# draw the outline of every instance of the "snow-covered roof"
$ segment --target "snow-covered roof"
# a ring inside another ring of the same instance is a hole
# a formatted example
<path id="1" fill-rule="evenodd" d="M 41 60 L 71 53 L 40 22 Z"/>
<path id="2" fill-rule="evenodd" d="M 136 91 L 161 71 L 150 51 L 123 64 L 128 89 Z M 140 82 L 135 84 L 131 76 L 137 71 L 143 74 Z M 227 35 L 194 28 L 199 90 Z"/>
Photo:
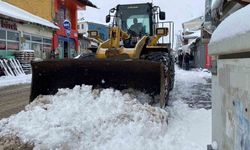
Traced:
<path id="1" fill-rule="evenodd" d="M 183 35 L 184 40 L 185 39 L 195 39 L 199 37 L 201 37 L 201 31 L 199 30 L 192 33 L 193 34 Z"/>
<path id="2" fill-rule="evenodd" d="M 0 14 L 3 15 L 20 20 L 28 22 L 42 25 L 48 27 L 56 29 L 59 29 L 59 27 L 58 27 L 49 21 L 47 20 L 32 14 L 24 10 L 10 4 L 2 1 L 0 1 Z"/>
<path id="3" fill-rule="evenodd" d="M 250 5 L 248 5 L 232 14 L 223 21 L 217 28 L 212 35 L 209 46 L 209 52 L 211 55 L 224 54 L 236 53 L 249 51 L 250 49 L 250 41 L 249 43 L 250 37 L 250 20 L 246 18 L 249 18 L 250 10 Z"/>

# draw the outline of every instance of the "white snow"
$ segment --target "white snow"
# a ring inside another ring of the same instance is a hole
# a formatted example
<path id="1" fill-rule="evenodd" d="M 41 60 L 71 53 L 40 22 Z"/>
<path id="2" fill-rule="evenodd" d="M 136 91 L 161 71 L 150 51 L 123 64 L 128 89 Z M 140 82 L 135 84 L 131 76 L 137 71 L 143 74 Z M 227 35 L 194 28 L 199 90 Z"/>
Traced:
<path id="1" fill-rule="evenodd" d="M 35 142 L 35 149 L 66 149 L 107 150 L 105 149 L 114 150 L 146 150 L 163 150 L 167 149 L 172 150 L 202 150 L 206 149 L 206 144 L 211 143 L 211 110 L 199 109 L 192 109 L 182 102 L 182 98 L 188 95 L 192 97 L 187 88 L 192 88 L 192 86 L 198 83 L 206 83 L 205 78 L 210 78 L 212 74 L 201 71 L 185 71 L 176 69 L 176 86 L 172 95 L 173 104 L 165 110 L 145 104 L 140 104 L 140 100 L 146 101 L 151 98 L 144 93 L 127 90 L 121 92 L 113 89 L 91 90 L 91 86 L 77 86 L 73 89 L 61 89 L 56 95 L 39 97 L 36 101 L 26 107 L 26 110 L 0 121 L 0 137 L 12 134 L 16 135 L 21 138 L 24 142 Z"/>
<path id="2" fill-rule="evenodd" d="M 17 19 L 33 23 L 35 23 L 46 26 L 51 28 L 60 29 L 57 26 L 47 20 L 32 14 L 24 10 L 14 6 L 6 2 L 0 1 L 0 14 L 4 15 Z"/>
<path id="3" fill-rule="evenodd" d="M 0 87 L 8 86 L 13 85 L 20 84 L 31 83 L 31 75 L 29 74 L 30 75 L 26 75 L 12 76 L 4 76 L 0 77 Z"/>
<path id="4" fill-rule="evenodd" d="M 232 14 L 223 21 L 216 29 L 213 33 L 211 38 L 210 43 L 217 42 L 219 42 L 228 38 L 233 38 L 239 36 L 237 35 L 245 34 L 250 32 L 250 19 L 246 19 L 249 18 L 250 10 L 250 5 L 246 5 L 248 6 L 244 7 Z"/>

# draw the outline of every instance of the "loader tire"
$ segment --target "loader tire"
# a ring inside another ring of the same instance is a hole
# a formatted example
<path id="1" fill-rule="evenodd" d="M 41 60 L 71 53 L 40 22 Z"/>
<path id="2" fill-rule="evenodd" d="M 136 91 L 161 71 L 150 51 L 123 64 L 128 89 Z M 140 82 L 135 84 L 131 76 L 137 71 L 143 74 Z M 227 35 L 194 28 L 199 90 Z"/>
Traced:
<path id="1" fill-rule="evenodd" d="M 165 79 L 164 84 L 161 85 L 164 86 L 161 91 L 162 92 L 164 93 L 165 101 L 161 102 L 160 100 L 160 105 L 164 107 L 167 105 L 168 105 L 169 94 L 170 84 L 170 75 L 169 64 L 170 66 L 169 54 L 165 52 L 152 52 L 148 54 L 147 54 L 142 57 L 143 58 L 147 60 L 158 62 L 161 62 L 164 66 L 164 75 Z"/>
<path id="2" fill-rule="evenodd" d="M 171 92 L 174 87 L 175 75 L 175 59 L 173 54 L 171 53 L 170 52 L 169 59 L 170 60 L 169 63 L 170 77 L 169 92 L 170 90 Z"/>

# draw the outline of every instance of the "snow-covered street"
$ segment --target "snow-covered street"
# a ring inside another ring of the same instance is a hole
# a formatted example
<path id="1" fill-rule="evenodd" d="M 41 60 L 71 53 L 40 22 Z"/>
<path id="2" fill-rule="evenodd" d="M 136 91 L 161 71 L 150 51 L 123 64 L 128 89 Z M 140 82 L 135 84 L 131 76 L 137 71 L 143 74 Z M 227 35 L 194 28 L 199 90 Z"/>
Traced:
<path id="1" fill-rule="evenodd" d="M 127 91 L 119 91 L 111 89 L 95 90 L 91 90 L 91 86 L 77 86 L 73 89 L 61 89 L 55 96 L 46 96 L 37 98 L 32 104 L 28 105 L 24 111 L 0 121 L 0 149 L 6 146 L 14 148 L 18 146 L 25 148 L 30 147 L 36 149 L 108 149 L 141 150 L 150 149 L 154 150 L 159 149 L 182 150 L 205 150 L 207 144 L 211 143 L 211 109 L 205 109 L 200 107 L 211 108 L 210 95 L 210 86 L 211 74 L 203 70 L 184 71 L 177 68 L 176 71 L 175 87 L 170 96 L 171 104 L 165 110 L 145 104 L 141 104 L 140 101 L 147 101 L 151 98 L 143 93 L 129 90 Z M 206 105 L 202 105 L 205 101 Z"/>
<path id="2" fill-rule="evenodd" d="M 12 85 L 21 84 L 31 83 L 31 75 L 29 74 L 30 75 L 26 75 L 12 76 L 4 76 L 0 77 L 0 88 L 3 87 Z"/>

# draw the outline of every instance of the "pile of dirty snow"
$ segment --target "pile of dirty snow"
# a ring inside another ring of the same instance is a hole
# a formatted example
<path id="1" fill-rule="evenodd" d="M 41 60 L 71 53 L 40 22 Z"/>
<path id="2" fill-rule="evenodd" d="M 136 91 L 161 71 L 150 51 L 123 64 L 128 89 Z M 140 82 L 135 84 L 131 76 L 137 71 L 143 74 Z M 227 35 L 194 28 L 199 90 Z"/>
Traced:
<path id="1" fill-rule="evenodd" d="M 183 99 L 189 91 L 185 88 L 192 88 L 193 85 L 206 83 L 205 77 L 209 77 L 209 73 L 201 71 L 184 71 L 177 68 L 176 73 L 176 85 L 171 95 L 172 105 L 165 110 L 145 104 L 140 103 L 140 101 L 147 102 L 152 98 L 146 94 L 131 90 L 120 91 L 111 89 L 93 90 L 91 86 L 77 86 L 73 89 L 61 89 L 55 96 L 40 96 L 23 111 L 6 119 L 0 120 L 0 149 L 4 147 L 15 148 L 20 147 L 26 149 L 32 148 L 39 149 L 64 149 L 111 150 L 146 150 L 163 150 L 167 149 L 174 150 L 205 150 L 207 144 L 211 143 L 211 110 L 191 108 L 187 105 L 183 103 Z M 190 97 L 194 96 L 189 92 Z"/>
<path id="2" fill-rule="evenodd" d="M 131 98 L 130 94 L 123 94 L 120 92 L 112 89 L 100 90 L 102 91 L 96 90 L 92 91 L 92 86 L 81 86 L 83 87 L 77 86 L 72 90 L 68 89 L 62 89 L 54 96 L 46 96 L 36 99 L 33 103 L 26 107 L 26 110 L 19 113 L 15 116 L 0 121 L 0 137 L 17 136 L 25 143 L 33 143 L 37 149 L 54 149 L 58 148 L 75 149 L 98 149 L 102 148 L 106 149 L 119 149 L 122 144 L 124 149 L 131 149 L 138 146 L 144 149 L 151 146 L 155 147 L 153 141 L 158 139 L 166 133 L 168 113 L 160 108 L 152 107 L 148 105 L 143 105 L 135 99 Z"/>

